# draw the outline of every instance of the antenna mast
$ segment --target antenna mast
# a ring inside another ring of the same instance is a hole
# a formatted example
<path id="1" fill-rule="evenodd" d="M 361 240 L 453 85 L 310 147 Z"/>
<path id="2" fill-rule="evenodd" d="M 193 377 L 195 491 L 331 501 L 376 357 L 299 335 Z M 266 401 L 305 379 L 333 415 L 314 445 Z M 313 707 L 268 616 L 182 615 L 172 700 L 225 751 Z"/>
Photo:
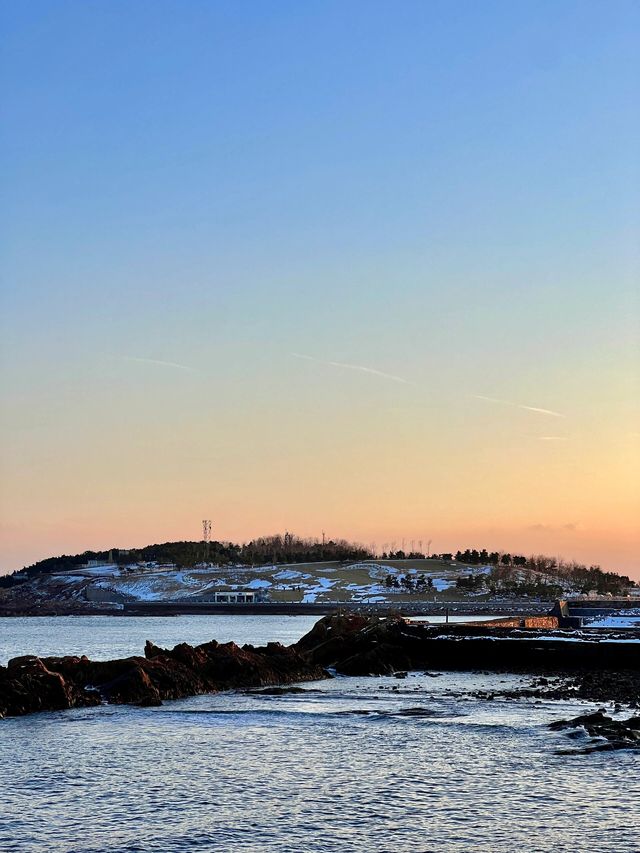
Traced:
<path id="1" fill-rule="evenodd" d="M 202 520 L 203 535 L 204 553 L 204 558 L 205 562 L 208 562 L 210 554 L 211 529 L 212 525 L 211 520 Z"/>

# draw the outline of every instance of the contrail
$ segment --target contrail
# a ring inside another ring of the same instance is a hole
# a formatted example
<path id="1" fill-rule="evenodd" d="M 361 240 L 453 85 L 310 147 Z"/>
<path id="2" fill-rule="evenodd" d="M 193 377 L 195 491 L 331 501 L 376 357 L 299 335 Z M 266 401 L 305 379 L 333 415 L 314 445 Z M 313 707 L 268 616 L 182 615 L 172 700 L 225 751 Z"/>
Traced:
<path id="1" fill-rule="evenodd" d="M 357 371 L 373 375 L 403 384 L 414 384 L 407 379 L 368 367 L 359 365 L 352 364 L 333 361 L 326 361 L 307 355 L 293 352 L 290 356 L 314 362 L 318 364 Z"/>
<path id="2" fill-rule="evenodd" d="M 149 358 L 126 356 L 124 355 L 119 357 L 124 360 L 161 366 L 173 368 L 193 373 L 197 373 L 198 371 L 191 367 L 173 362 Z"/>
<path id="3" fill-rule="evenodd" d="M 519 408 L 530 411 L 536 413 L 544 414 L 556 417 L 565 418 L 567 415 L 550 410 L 542 408 L 529 406 L 525 405 L 519 405 Z"/>
<path id="4" fill-rule="evenodd" d="M 526 405 L 482 395 L 472 395 L 474 399 L 477 399 L 521 409 L 539 414 L 543 414 L 555 417 L 563 418 L 567 415 L 543 408 Z"/>

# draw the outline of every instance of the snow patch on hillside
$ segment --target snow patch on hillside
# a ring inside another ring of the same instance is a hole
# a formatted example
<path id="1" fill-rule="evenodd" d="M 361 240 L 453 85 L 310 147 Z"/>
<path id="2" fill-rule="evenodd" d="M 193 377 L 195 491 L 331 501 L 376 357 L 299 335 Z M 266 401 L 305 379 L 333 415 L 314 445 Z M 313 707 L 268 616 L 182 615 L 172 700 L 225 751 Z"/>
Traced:
<path id="1" fill-rule="evenodd" d="M 274 580 L 281 581 L 298 579 L 303 577 L 303 573 L 299 571 L 287 570 L 282 571 L 278 572 L 273 575 Z"/>
<path id="2" fill-rule="evenodd" d="M 264 589 L 272 587 L 273 585 L 271 581 L 260 579 L 254 579 L 247 583 L 245 588 L 252 589 Z"/>
<path id="3" fill-rule="evenodd" d="M 438 592 L 442 592 L 456 586 L 456 582 L 452 580 L 449 580 L 441 578 L 432 578 L 433 589 Z"/>
<path id="4" fill-rule="evenodd" d="M 331 580 L 323 577 L 317 578 L 317 584 L 316 586 L 306 590 L 301 603 L 314 603 L 318 595 L 332 588 L 336 584 L 336 580 Z"/>

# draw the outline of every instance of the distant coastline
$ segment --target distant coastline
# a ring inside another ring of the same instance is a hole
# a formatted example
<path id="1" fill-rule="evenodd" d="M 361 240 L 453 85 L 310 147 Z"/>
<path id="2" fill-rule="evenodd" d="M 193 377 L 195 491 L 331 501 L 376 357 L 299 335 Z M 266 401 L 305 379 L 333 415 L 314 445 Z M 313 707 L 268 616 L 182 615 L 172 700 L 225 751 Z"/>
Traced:
<path id="1" fill-rule="evenodd" d="M 176 542 L 123 551 L 96 552 L 49 558 L 0 580 L 0 615 L 163 615 L 196 613 L 203 614 L 305 614 L 321 616 L 339 609 L 377 613 L 396 612 L 405 615 L 491 615 L 548 612 L 556 600 L 568 597 L 632 597 L 640 603 L 640 588 L 627 577 L 598 568 L 536 555 L 528 556 L 478 549 L 428 555 L 419 550 L 386 551 L 379 555 L 354 542 L 305 540 L 288 533 L 283 536 L 268 537 L 243 545 L 215 542 Z"/>

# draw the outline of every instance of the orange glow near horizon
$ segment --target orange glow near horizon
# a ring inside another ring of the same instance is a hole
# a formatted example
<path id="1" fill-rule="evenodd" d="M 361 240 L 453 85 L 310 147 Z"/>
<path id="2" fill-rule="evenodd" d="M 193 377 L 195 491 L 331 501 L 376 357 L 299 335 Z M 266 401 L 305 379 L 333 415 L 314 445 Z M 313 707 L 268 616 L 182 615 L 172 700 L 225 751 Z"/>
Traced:
<path id="1" fill-rule="evenodd" d="M 34 443 L 28 431 L 15 442 L 11 459 L 5 462 L 5 481 L 13 485 L 3 508 L 3 572 L 47 556 L 199 537 L 202 517 L 214 519 L 213 538 L 240 541 L 286 529 L 307 536 L 333 535 L 382 546 L 395 540 L 432 540 L 435 552 L 473 547 L 555 555 L 628 573 L 639 579 L 638 546 L 640 443 L 636 435 L 619 430 L 617 412 L 596 410 L 563 420 L 564 440 L 547 440 L 549 416 L 527 411 L 512 411 L 462 398 L 436 407 L 420 388 L 400 386 L 383 378 L 344 374 L 308 378 L 304 364 L 292 364 L 289 380 L 273 388 L 270 404 L 256 416 L 253 400 L 228 399 L 223 409 L 198 401 L 198 381 L 176 410 L 167 409 L 161 418 L 144 415 L 147 408 L 162 410 L 161 395 L 183 393 L 183 387 L 145 389 L 145 404 L 135 397 L 111 410 L 85 404 L 80 422 L 75 409 L 56 411 L 46 445 Z"/>
<path id="2" fill-rule="evenodd" d="M 120 15 L 118 4 L 100 3 L 101 11 L 42 16 L 38 4 L 9 3 L 2 159 L 4 230 L 0 303 L 0 573 L 54 554 L 199 537 L 202 517 L 214 519 L 214 535 L 233 541 L 284 530 L 373 542 L 431 539 L 437 551 L 474 547 L 555 554 L 640 577 L 640 300 L 637 245 L 639 148 L 637 9 L 586 3 L 551 16 L 543 4 L 414 3 L 361 5 L 287 4 L 176 4 L 178 19 L 154 10 L 152 39 L 134 14 Z"/>

